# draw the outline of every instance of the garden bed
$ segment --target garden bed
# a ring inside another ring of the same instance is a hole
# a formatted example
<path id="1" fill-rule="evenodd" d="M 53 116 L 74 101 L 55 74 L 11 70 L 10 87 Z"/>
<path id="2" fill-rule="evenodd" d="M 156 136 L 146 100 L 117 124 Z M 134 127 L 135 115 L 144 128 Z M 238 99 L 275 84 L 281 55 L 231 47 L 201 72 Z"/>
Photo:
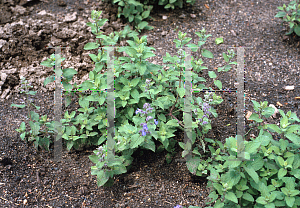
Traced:
<path id="1" fill-rule="evenodd" d="M 39 38 L 30 37 L 15 27 L 10 38 L 17 43 L 0 56 L 1 72 L 7 76 L 2 87 L 2 96 L 0 114 L 0 137 L 2 141 L 0 145 L 0 185 L 1 189 L 0 202 L 1 207 L 147 207 L 173 207 L 178 204 L 185 206 L 191 205 L 204 207 L 209 191 L 206 186 L 206 178 L 192 176 L 181 159 L 181 147 L 176 146 L 177 153 L 169 165 L 165 160 L 166 151 L 158 154 L 148 151 L 138 151 L 132 155 L 135 159 L 130 170 L 125 174 L 116 177 L 112 188 L 97 187 L 96 176 L 91 176 L 90 168 L 93 164 L 88 157 L 96 147 L 78 150 L 63 151 L 63 162 L 53 162 L 53 152 L 36 151 L 32 145 L 28 145 L 19 138 L 20 134 L 15 131 L 26 118 L 27 114 L 26 109 L 17 109 L 9 106 L 13 103 L 19 104 L 24 95 L 16 92 L 20 85 L 19 74 L 32 79 L 33 84 L 38 93 L 32 101 L 42 109 L 37 112 L 41 115 L 47 114 L 50 119 L 54 118 L 53 101 L 54 103 L 53 89 L 41 88 L 42 78 L 51 73 L 35 63 L 43 62 L 55 49 L 45 49 L 44 45 L 50 41 L 51 28 L 50 33 L 46 33 L 47 27 L 45 23 L 49 17 L 36 15 L 40 11 L 45 10 L 57 16 L 50 20 L 52 24 L 67 13 L 78 12 L 77 17 L 85 22 L 91 21 L 83 14 L 89 15 L 92 8 L 103 11 L 112 25 L 114 8 L 92 1 L 86 4 L 82 1 L 66 1 L 66 7 L 62 7 L 55 1 L 47 2 L 23 4 L 27 12 L 20 12 L 12 22 L 2 22 L 1 26 L 17 22 L 22 18 L 24 23 L 30 17 L 36 21 L 40 19 L 44 25 L 40 30 L 44 30 Z M 288 28 L 280 19 L 274 17 L 278 11 L 277 7 L 290 1 L 246 1 L 241 3 L 227 0 L 210 1 L 197 1 L 194 6 L 167 12 L 157 9 L 150 24 L 154 29 L 141 34 L 147 35 L 149 46 L 156 48 L 156 57 L 149 60 L 162 65 L 162 58 L 168 51 L 172 56 L 177 51 L 173 42 L 179 31 L 186 33 L 197 43 L 198 39 L 194 32 L 199 31 L 204 27 L 211 36 L 204 46 L 216 56 L 212 61 L 204 59 L 204 65 L 211 70 L 224 65 L 222 53 L 227 51 L 228 47 L 238 46 L 253 47 L 245 50 L 245 110 L 254 112 L 251 100 L 261 101 L 265 100 L 286 112 L 290 110 L 298 115 L 300 111 L 299 102 L 300 91 L 299 74 L 300 61 L 299 56 L 299 37 L 295 36 L 288 37 L 284 36 Z M 212 130 L 206 137 L 225 142 L 225 139 L 236 134 L 235 92 L 217 92 L 225 101 L 217 107 L 218 118 L 212 120 Z M 71 38 L 61 39 L 71 45 L 71 51 L 66 54 L 73 57 L 79 56 L 83 64 L 74 66 L 79 71 L 78 80 L 82 81 L 86 75 L 93 68 L 89 59 L 82 56 L 84 44 L 95 38 L 84 33 L 75 43 Z M 234 88 L 235 70 L 220 77 L 224 88 Z M 223 37 L 225 43 L 215 47 L 214 40 L 218 37 Z M 71 111 L 78 108 L 75 97 L 71 106 L 63 109 Z M 175 140 L 183 142 L 183 132 L 177 131 Z M 57 27 L 63 29 L 72 23 L 65 22 Z M 70 59 L 66 67 L 71 67 L 75 59 Z M 284 86 L 294 86 L 294 90 L 285 90 Z M 245 132 L 249 130 L 249 121 L 246 121 Z M 276 123 L 280 120 L 276 118 L 267 122 Z M 116 27 L 107 27 L 107 33 Z M 31 41 L 22 42 L 25 36 Z M 193 95 L 202 96 L 200 92 Z M 30 24 L 29 29 L 35 30 Z M 0 37 L 5 41 L 9 38 Z M 167 15 L 167 19 L 161 18 Z"/>

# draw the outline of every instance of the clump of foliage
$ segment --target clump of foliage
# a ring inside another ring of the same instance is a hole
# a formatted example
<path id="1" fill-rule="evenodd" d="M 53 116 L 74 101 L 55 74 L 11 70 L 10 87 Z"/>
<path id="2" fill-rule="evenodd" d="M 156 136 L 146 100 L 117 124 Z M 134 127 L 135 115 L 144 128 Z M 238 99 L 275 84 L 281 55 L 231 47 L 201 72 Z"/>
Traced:
<path id="1" fill-rule="evenodd" d="M 139 37 L 127 27 L 124 31 L 112 33 L 108 36 L 102 35 L 100 28 L 106 21 L 99 19 L 101 12 L 92 11 L 92 18 L 96 23 L 87 23 L 92 29 L 99 41 L 87 43 L 83 49 L 88 50 L 98 49 L 98 54 L 89 54 L 95 65 L 94 70 L 89 73 L 89 79 L 78 85 L 73 86 L 68 83 L 77 72 L 73 69 L 64 69 L 62 83 L 66 91 L 66 104 L 70 105 L 70 95 L 78 94 L 80 108 L 70 113 L 66 112 L 62 121 L 62 138 L 66 141 L 67 149 L 78 148 L 83 145 L 95 145 L 99 146 L 89 158 L 95 165 L 91 167 L 91 175 L 97 175 L 97 186 L 113 186 L 114 176 L 126 172 L 133 160 L 132 155 L 138 149 L 148 149 L 154 152 L 160 149 L 165 149 L 167 162 L 171 162 L 175 149 L 176 141 L 173 134 L 177 129 L 185 130 L 185 123 L 189 113 L 185 112 L 185 95 L 189 93 L 185 87 L 185 77 L 192 76 L 191 90 L 209 88 L 204 84 L 208 81 L 203 77 L 199 77 L 199 73 L 208 68 L 202 65 L 207 58 L 212 59 L 214 54 L 202 47 L 209 36 L 204 29 L 196 33 L 199 37 L 198 45 L 190 44 L 191 38 L 187 38 L 186 33 L 178 32 L 178 39 L 174 40 L 178 49 L 178 55 L 172 56 L 167 52 L 163 60 L 168 70 L 159 65 L 150 63 L 145 59 L 155 56 L 153 47 L 147 47 L 147 36 Z M 300 205 L 299 189 L 300 169 L 299 155 L 300 139 L 300 126 L 293 122 L 300 122 L 295 113 L 279 111 L 281 115 L 280 125 L 272 124 L 263 124 L 263 118 L 268 118 L 274 113 L 274 109 L 268 106 L 266 101 L 260 103 L 253 101 L 255 111 L 249 119 L 254 121 L 253 127 L 261 131 L 253 141 L 245 141 L 244 160 L 236 157 L 238 150 L 236 138 L 228 137 L 224 145 L 219 141 L 215 141 L 204 136 L 211 130 L 210 118 L 219 116 L 213 106 L 219 105 L 223 100 L 213 92 L 205 94 L 204 98 L 192 96 L 191 108 L 192 130 L 192 136 L 189 141 L 177 143 L 183 150 L 182 155 L 186 160 L 188 170 L 193 174 L 199 176 L 206 176 L 209 180 L 208 186 L 213 190 L 209 196 L 212 200 L 206 204 L 215 203 L 214 208 L 225 207 L 252 207 L 256 208 L 285 207 L 295 208 Z M 115 135 L 110 141 L 107 130 L 108 120 L 106 113 L 109 108 L 107 98 L 109 92 L 101 90 L 108 89 L 108 65 L 110 47 L 116 45 L 120 37 L 128 37 L 128 46 L 118 48 L 117 52 L 123 52 L 127 55 L 114 59 L 115 117 Z M 46 143 L 49 148 L 49 140 L 39 139 L 44 132 L 39 132 L 39 125 L 45 123 L 49 129 L 47 133 L 51 134 L 55 131 L 53 121 L 46 123 L 46 115 L 40 119 L 38 114 L 30 112 L 31 117 L 37 123 L 30 122 L 31 131 L 26 134 L 25 124 L 21 124 L 19 131 L 23 140 L 26 136 L 35 141 L 36 146 Z M 218 67 L 218 73 L 228 72 L 236 62 L 231 62 L 235 54 L 232 50 L 222 54 L 227 66 Z M 207 71 L 208 76 L 211 80 L 210 84 L 222 90 L 222 84 L 215 71 Z M 191 65 L 193 71 L 186 70 L 188 53 L 183 47 L 188 48 L 192 51 L 201 54 L 202 58 L 191 56 Z M 50 67 L 54 67 L 54 56 L 41 64 Z M 274 141 L 270 132 L 280 134 L 280 141 Z M 53 75 L 46 79 L 44 84 L 54 81 Z M 209 152 L 203 141 L 213 144 L 208 146 Z M 87 93 L 78 93 L 78 91 L 91 91 Z M 182 122 L 179 118 L 184 118 Z"/>
<path id="2" fill-rule="evenodd" d="M 277 7 L 280 11 L 277 13 L 275 17 L 277 17 L 281 19 L 285 22 L 288 22 L 289 24 L 290 30 L 284 35 L 289 35 L 293 33 L 294 31 L 297 36 L 300 36 L 300 7 L 299 0 L 295 0 L 295 1 L 290 2 L 287 7 L 284 3 L 282 7 Z"/>

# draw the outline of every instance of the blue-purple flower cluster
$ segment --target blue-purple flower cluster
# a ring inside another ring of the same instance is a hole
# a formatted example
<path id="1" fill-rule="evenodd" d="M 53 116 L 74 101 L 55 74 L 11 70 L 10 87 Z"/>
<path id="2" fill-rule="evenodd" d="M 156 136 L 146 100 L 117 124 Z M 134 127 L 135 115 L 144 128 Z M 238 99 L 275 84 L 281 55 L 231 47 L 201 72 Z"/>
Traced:
<path id="1" fill-rule="evenodd" d="M 209 111 L 211 107 L 208 103 L 213 101 L 213 99 L 211 99 L 212 94 L 211 93 L 205 96 L 205 100 L 203 104 L 202 105 L 202 110 L 204 114 L 202 118 L 198 119 L 201 123 L 202 121 L 202 125 L 208 124 L 208 122 L 207 121 L 203 121 L 204 118 L 208 118 L 211 114 L 211 112 Z M 194 113 L 197 114 L 197 110 L 195 108 Z"/>
<path id="2" fill-rule="evenodd" d="M 147 116 L 147 114 L 152 112 L 153 108 L 151 107 L 149 103 L 145 103 L 143 106 L 144 111 L 138 108 L 136 111 L 136 115 L 140 113 L 143 115 L 146 115 L 146 122 L 139 124 L 144 128 L 139 131 L 141 134 L 142 132 L 142 136 L 146 136 L 146 135 L 151 133 L 148 130 L 147 122 L 154 118 L 151 116 Z M 155 125 L 159 124 L 158 123 L 158 122 L 155 118 L 154 121 Z"/>
<path id="3" fill-rule="evenodd" d="M 150 86 L 151 86 L 150 81 L 151 83 L 151 79 L 146 79 L 146 83 L 145 92 L 147 92 L 148 91 Z"/>
<path id="4" fill-rule="evenodd" d="M 100 151 L 96 153 L 97 156 L 101 155 L 99 159 L 99 162 L 103 162 L 105 157 L 107 153 L 104 153 L 103 151 L 103 147 L 101 146 L 96 150 Z M 104 167 L 107 167 L 107 165 L 105 162 Z"/>

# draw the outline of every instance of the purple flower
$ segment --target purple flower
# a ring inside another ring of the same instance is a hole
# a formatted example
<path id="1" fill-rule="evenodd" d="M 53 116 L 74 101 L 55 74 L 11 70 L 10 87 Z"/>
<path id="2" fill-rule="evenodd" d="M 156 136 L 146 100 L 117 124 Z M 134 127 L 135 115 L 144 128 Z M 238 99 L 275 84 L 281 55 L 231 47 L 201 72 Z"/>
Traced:
<path id="1" fill-rule="evenodd" d="M 135 113 L 136 113 L 136 116 L 141 110 L 138 108 Z"/>
<path id="2" fill-rule="evenodd" d="M 142 130 L 142 136 L 146 136 L 147 133 L 145 133 L 147 132 Z"/>
<path id="3" fill-rule="evenodd" d="M 144 127 L 143 128 L 144 130 L 148 130 L 147 123 L 143 123 L 139 124 Z"/>
<path id="4" fill-rule="evenodd" d="M 143 106 L 144 109 L 146 109 L 151 106 L 150 105 L 149 103 L 145 103 Z"/>
<path id="5" fill-rule="evenodd" d="M 159 124 L 158 123 L 158 122 L 155 118 L 154 121 L 155 125 Z"/>
<path id="6" fill-rule="evenodd" d="M 146 112 L 138 108 L 136 111 L 136 114 L 140 113 L 145 114 L 146 114 Z"/>
<path id="7" fill-rule="evenodd" d="M 152 116 L 148 116 L 146 119 L 146 121 L 148 121 L 153 118 Z"/>
<path id="8" fill-rule="evenodd" d="M 207 121 L 203 121 L 202 125 L 208 124 L 208 122 Z"/>
<path id="9" fill-rule="evenodd" d="M 177 205 L 173 208 L 184 208 L 180 205 Z"/>

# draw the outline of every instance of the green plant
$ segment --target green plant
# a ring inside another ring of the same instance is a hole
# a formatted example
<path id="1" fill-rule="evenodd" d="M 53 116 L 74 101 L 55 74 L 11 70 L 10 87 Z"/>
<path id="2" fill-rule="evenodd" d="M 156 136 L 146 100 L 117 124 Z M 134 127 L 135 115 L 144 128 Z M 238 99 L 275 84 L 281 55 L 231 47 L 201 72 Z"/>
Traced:
<path id="1" fill-rule="evenodd" d="M 140 32 L 144 29 L 151 30 L 154 28 L 150 26 L 149 27 L 147 22 L 142 20 L 146 19 L 151 18 L 150 13 L 153 7 L 152 5 L 145 5 L 139 2 L 140 1 L 130 0 L 113 0 L 113 4 L 114 4 L 118 3 L 119 7 L 118 8 L 118 12 L 117 17 L 119 18 L 123 15 L 124 17 L 128 19 L 129 22 L 133 22 L 135 24 L 135 28 Z"/>
<path id="2" fill-rule="evenodd" d="M 29 124 L 31 128 L 31 130 L 27 132 L 25 122 L 22 122 L 20 126 L 16 131 L 22 134 L 20 136 L 21 139 L 27 141 L 25 142 L 33 141 L 36 148 L 37 150 L 39 146 L 48 150 L 49 150 L 50 140 L 50 138 L 47 131 L 44 131 L 40 130 L 41 125 L 45 124 L 47 120 L 47 115 L 43 116 L 40 119 L 39 114 L 33 111 L 30 111 L 31 107 L 35 107 L 38 111 L 41 108 L 37 106 L 32 103 L 33 99 L 29 98 L 29 95 L 35 95 L 37 91 L 29 91 L 29 88 L 32 88 L 31 83 L 27 83 L 29 82 L 23 77 L 21 77 L 21 82 L 20 93 L 25 93 L 26 95 L 26 104 L 25 101 L 21 99 L 21 102 L 24 104 L 19 105 L 15 104 L 11 104 L 11 107 L 25 108 L 27 104 L 27 108 L 29 120 Z M 40 137 L 40 134 L 43 134 L 43 137 Z"/>
<path id="3" fill-rule="evenodd" d="M 295 1 L 290 2 L 287 7 L 284 3 L 283 6 L 284 7 L 277 7 L 280 11 L 277 13 L 275 17 L 277 17 L 281 19 L 284 19 L 282 20 L 289 23 L 290 31 L 285 35 L 289 35 L 295 32 L 297 36 L 300 36 L 300 7 L 299 0 L 295 0 Z M 290 13 L 288 12 L 293 11 Z"/>
<path id="4" fill-rule="evenodd" d="M 96 165 L 92 167 L 92 174 L 97 176 L 97 185 L 112 186 L 114 175 L 124 173 L 132 161 L 131 155 L 139 148 L 149 149 L 155 152 L 156 148 L 155 140 L 160 143 L 158 148 L 167 150 L 167 161 L 170 162 L 175 149 L 176 140 L 172 139 L 177 128 L 184 130 L 184 125 L 179 119 L 183 119 L 184 99 L 185 91 L 184 87 L 185 53 L 181 48 L 187 46 L 194 52 L 198 52 L 205 58 L 213 58 L 213 54 L 202 47 L 209 36 L 204 29 L 196 33 L 199 37 L 198 45 L 190 44 L 191 38 L 187 38 L 186 33 L 178 32 L 178 40 L 174 40 L 179 51 L 177 56 L 171 56 L 167 52 L 164 62 L 170 63 L 166 71 L 162 66 L 149 63 L 146 59 L 155 55 L 152 51 L 156 49 L 147 46 L 146 36 L 138 38 L 136 34 L 127 28 L 127 31 L 113 33 L 108 36 L 102 35 L 99 27 L 106 22 L 98 18 L 102 12 L 92 11 L 92 19 L 97 23 L 86 23 L 91 27 L 93 32 L 100 41 L 87 43 L 83 49 L 88 50 L 98 49 L 98 55 L 89 54 L 95 65 L 94 70 L 89 73 L 89 79 L 79 85 L 69 86 L 68 82 L 72 79 L 75 72 L 70 69 L 63 70 L 63 85 L 66 90 L 73 90 L 65 93 L 67 95 L 75 93 L 79 95 L 79 114 L 66 112 L 62 121 L 62 137 L 67 143 L 67 148 L 78 147 L 82 145 L 102 145 L 102 151 L 107 151 L 107 147 L 104 143 L 107 137 L 107 120 L 106 116 L 107 106 L 106 98 L 107 92 L 101 92 L 102 89 L 107 89 L 107 72 L 101 73 L 102 69 L 107 69 L 107 47 L 116 44 L 120 36 L 132 38 L 126 42 L 130 45 L 118 49 L 118 52 L 125 52 L 128 57 L 119 57 L 114 61 L 115 83 L 115 127 L 116 131 L 114 147 L 115 153 L 112 158 L 101 155 L 101 161 L 99 151 L 95 151 L 96 155 L 91 155 L 90 158 Z M 198 138 L 202 141 L 203 137 L 211 128 L 208 115 L 218 116 L 212 105 L 217 105 L 223 102 L 221 98 L 213 93 L 204 102 L 201 97 L 193 100 L 192 109 L 196 109 L 197 115 L 193 115 L 194 122 L 192 128 L 197 130 L 198 135 L 194 131 L 191 143 L 179 143 L 184 150 L 182 157 L 187 155 Z M 202 66 L 203 62 L 201 58 L 191 56 L 191 63 L 193 68 L 192 77 L 192 89 L 207 89 L 213 84 L 221 89 L 222 85 L 214 71 L 208 71 L 208 76 L 213 80 L 207 88 L 203 83 L 207 81 L 195 73 L 208 68 Z M 154 111 L 145 118 L 134 114 L 135 110 L 143 108 L 146 103 L 150 103 Z M 224 58 L 228 65 L 218 68 L 218 72 L 226 72 L 230 70 L 230 64 L 236 64 L 236 62 L 229 62 L 234 56 L 234 51 L 229 51 L 228 55 L 223 53 Z M 200 158 L 194 157 L 187 161 L 187 165 L 190 171 L 195 174 L 195 164 L 200 163 Z M 51 59 L 42 64 L 49 67 L 54 67 L 54 55 Z M 85 91 L 93 89 L 90 95 L 84 93 L 78 94 L 79 90 Z M 149 117 L 156 118 L 153 125 L 148 123 Z M 54 80 L 54 76 L 47 79 L 44 84 Z M 68 95 L 66 101 L 67 105 L 71 102 Z M 202 118 L 206 122 L 198 122 Z M 203 82 L 197 87 L 198 82 Z M 54 126 L 49 126 L 52 131 Z"/>
<path id="5" fill-rule="evenodd" d="M 153 138 L 162 144 L 157 148 L 163 148 L 170 152 L 166 155 L 169 163 L 174 152 L 174 146 L 176 142 L 172 137 L 174 136 L 175 127 L 185 127 L 177 117 L 183 115 L 184 102 L 184 81 L 183 77 L 185 53 L 183 50 L 179 49 L 179 56 L 171 57 L 168 53 L 164 61 L 171 63 L 168 70 L 163 70 L 161 66 L 152 64 L 144 60 L 154 55 L 151 48 L 146 46 L 146 36 L 139 38 L 135 35 L 132 40 L 127 40 L 129 46 L 119 48 L 118 52 L 124 52 L 130 57 L 119 57 L 114 63 L 116 79 L 115 80 L 115 98 L 116 120 L 115 127 L 117 130 L 115 136 L 115 158 L 111 160 L 105 157 L 105 161 L 99 161 L 97 155 L 90 156 L 90 159 L 97 165 L 92 167 L 92 174 L 97 175 L 99 186 L 112 184 L 112 175 L 126 172 L 126 166 L 130 165 L 132 160 L 131 156 L 137 148 L 146 148 L 155 151 L 155 142 L 151 139 Z M 154 118 L 157 116 L 159 123 L 158 125 L 159 131 L 152 130 L 151 134 L 141 136 L 138 131 L 138 128 L 141 124 L 141 118 L 133 115 L 136 109 L 140 108 L 146 103 L 150 103 L 155 110 L 151 116 Z M 100 74 L 96 66 L 95 70 L 89 73 L 90 80 L 85 81 L 79 86 L 82 90 L 107 88 L 107 72 Z M 200 39 L 197 45 L 191 44 L 187 44 L 192 38 L 185 38 L 186 34 L 178 33 L 179 40 L 174 40 L 177 48 L 185 46 L 200 48 L 205 42 L 209 35 L 205 35 L 205 30 L 196 33 Z M 102 116 L 97 120 L 102 122 L 105 117 L 106 106 L 105 99 L 107 92 L 99 93 L 93 92 L 91 96 L 84 98 L 80 98 L 79 103 L 84 100 L 91 101 L 98 101 L 102 114 Z M 107 56 L 107 51 L 101 51 L 102 47 L 99 51 L 98 56 L 90 54 L 91 58 L 101 67 L 105 63 L 99 63 L 101 59 L 93 59 L 93 57 L 103 57 Z M 214 72 L 209 71 L 209 75 L 213 82 L 217 87 L 222 88 L 222 85 Z M 200 65 L 204 62 L 200 59 L 192 63 L 195 71 L 200 71 L 207 68 Z M 210 105 L 215 105 L 221 103 L 222 99 L 213 93 L 210 100 Z M 106 136 L 106 125 L 102 124 L 97 127 L 103 133 L 99 143 L 105 142 Z M 206 80 L 194 73 L 192 73 L 194 84 L 198 83 L 200 81 L 205 82 Z M 203 57 L 209 58 L 213 58 L 212 53 L 205 49 L 200 50 Z M 206 123 L 201 123 L 203 132 L 206 133 L 211 127 L 207 119 Z M 85 49 L 95 49 L 101 45 L 97 43 L 87 43 Z M 223 53 L 226 63 L 235 55 L 231 50 L 229 55 Z M 229 65 L 225 67 L 219 68 L 218 72 L 231 70 Z M 87 120 L 98 117 L 91 111 Z M 202 118 L 203 112 L 199 107 L 198 112 L 198 116 Z M 215 117 L 217 115 L 214 109 L 210 107 L 210 111 Z M 199 86 L 201 90 L 207 87 L 203 84 Z M 85 109 L 88 109 L 89 104 L 85 101 Z M 107 152 L 107 146 L 103 144 L 103 149 Z M 105 163 L 110 169 L 103 169 Z M 202 98 L 197 98 L 197 103 L 201 102 Z M 193 143 L 196 141 L 196 134 L 194 134 Z M 194 122 L 193 127 L 196 128 L 198 123 Z M 233 62 L 229 64 L 237 64 Z M 193 88 L 198 87 L 194 85 Z"/>
<path id="6" fill-rule="evenodd" d="M 183 7 L 183 0 L 158 0 L 160 1 L 152 0 L 113 0 L 112 3 L 114 4 L 118 3 L 119 7 L 118 8 L 118 12 L 117 16 L 119 19 L 122 15 L 135 25 L 135 29 L 140 32 L 144 29 L 151 30 L 154 28 L 152 26 L 148 26 L 147 22 L 142 20 L 148 20 L 146 19 L 151 18 L 150 13 L 153 8 L 153 5 L 158 3 L 158 5 L 165 5 L 164 9 L 168 9 L 172 8 L 173 10 L 177 6 L 181 8 Z M 186 3 L 194 4 L 196 0 L 186 0 Z M 152 5 L 147 5 L 150 4 Z"/>
<path id="7" fill-rule="evenodd" d="M 280 126 L 273 124 L 264 124 L 262 117 L 269 118 L 274 112 L 273 107 L 267 107 L 267 101 L 261 102 L 252 101 L 254 105 L 254 109 L 258 112 L 251 115 L 249 119 L 254 121 L 254 124 L 260 131 L 259 135 L 251 141 L 244 141 L 245 147 L 245 161 L 236 159 L 237 147 L 236 139 L 232 137 L 227 138 L 224 146 L 218 141 L 219 147 L 216 151 L 212 146 L 209 146 L 211 154 L 208 160 L 203 160 L 197 168 L 199 172 L 198 176 L 207 176 L 210 171 L 208 186 L 212 189 L 209 196 L 212 200 L 206 204 L 216 201 L 214 208 L 225 207 L 252 207 L 256 208 L 263 207 L 267 208 L 272 207 L 290 207 L 295 208 L 300 205 L 299 189 L 300 169 L 299 155 L 300 139 L 300 125 L 295 124 L 291 126 L 295 121 L 300 122 L 295 113 L 290 111 L 286 114 L 281 110 L 279 110 L 282 117 L 280 121 Z M 269 131 L 280 134 L 280 141 L 274 141 Z M 284 137 L 288 138 L 293 143 L 289 143 Z M 216 144 L 212 140 L 207 141 Z"/>

